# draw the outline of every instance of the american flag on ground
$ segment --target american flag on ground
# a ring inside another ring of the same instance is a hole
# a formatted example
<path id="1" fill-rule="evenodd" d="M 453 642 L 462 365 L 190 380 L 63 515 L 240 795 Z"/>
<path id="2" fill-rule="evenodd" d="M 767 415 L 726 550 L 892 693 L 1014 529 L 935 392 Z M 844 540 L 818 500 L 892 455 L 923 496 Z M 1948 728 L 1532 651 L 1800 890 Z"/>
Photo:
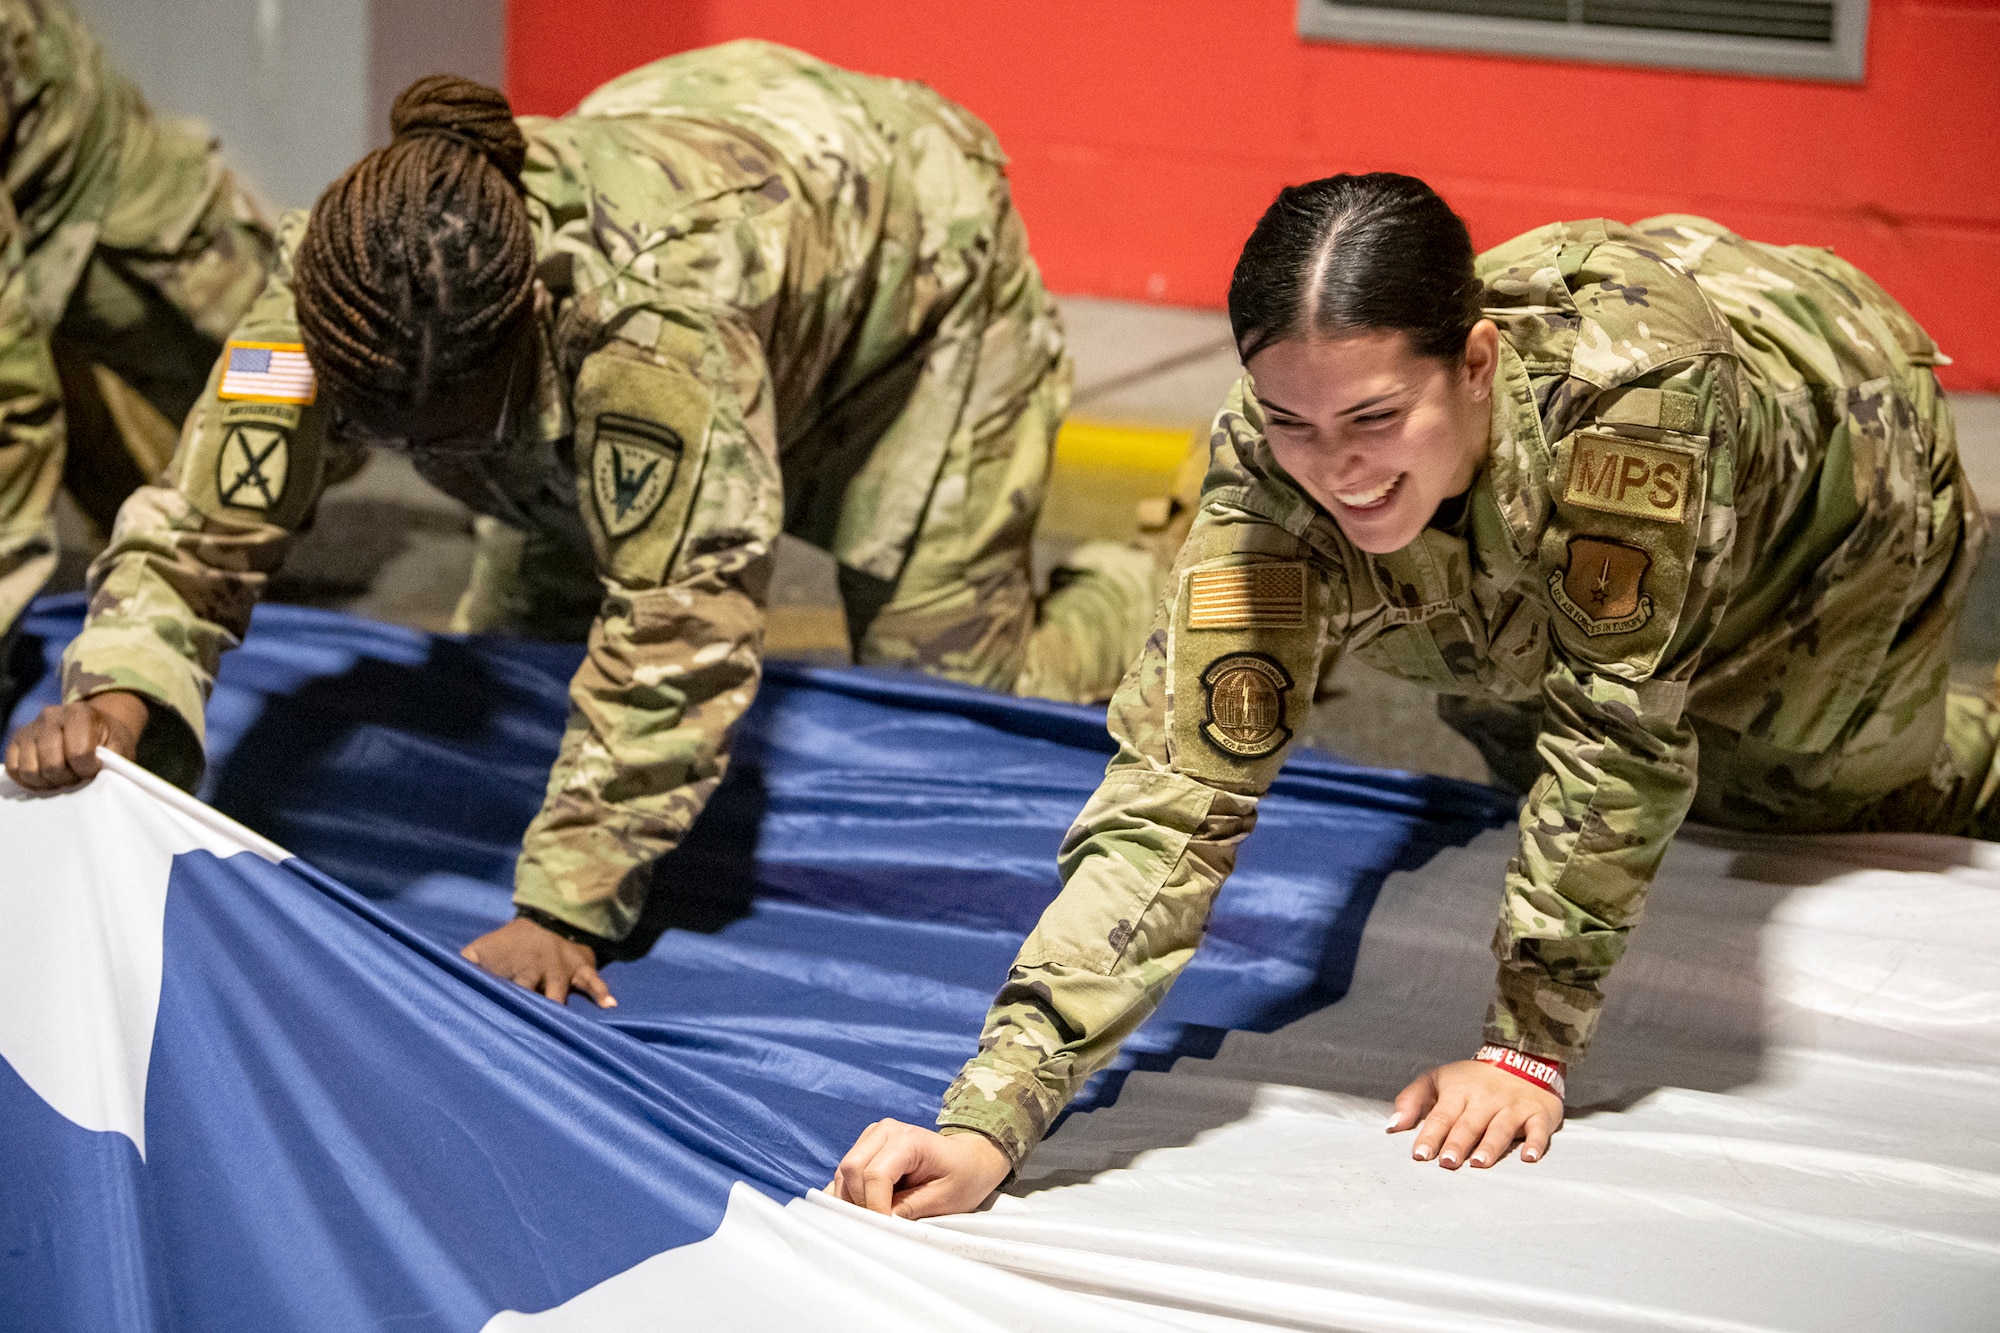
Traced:
<path id="1" fill-rule="evenodd" d="M 225 351 L 225 371 L 218 393 L 222 399 L 246 399 L 310 405 L 316 394 L 315 376 L 301 344 L 256 343 L 231 341 Z"/>

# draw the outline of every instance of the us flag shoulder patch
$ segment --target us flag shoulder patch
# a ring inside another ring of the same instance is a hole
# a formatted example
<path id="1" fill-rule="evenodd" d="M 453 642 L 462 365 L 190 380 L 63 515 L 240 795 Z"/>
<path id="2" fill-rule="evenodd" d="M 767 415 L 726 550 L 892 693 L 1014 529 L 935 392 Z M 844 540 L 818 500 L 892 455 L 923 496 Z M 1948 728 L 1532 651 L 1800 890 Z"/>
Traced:
<path id="1" fill-rule="evenodd" d="M 1306 622 L 1306 565 L 1302 562 L 1249 565 L 1193 572 L 1189 577 L 1189 629 L 1303 628 Z"/>
<path id="2" fill-rule="evenodd" d="M 306 405 L 316 398 L 316 379 L 301 343 L 250 342 L 231 340 L 224 350 L 224 372 L 217 395 L 224 400 L 245 400 Z"/>

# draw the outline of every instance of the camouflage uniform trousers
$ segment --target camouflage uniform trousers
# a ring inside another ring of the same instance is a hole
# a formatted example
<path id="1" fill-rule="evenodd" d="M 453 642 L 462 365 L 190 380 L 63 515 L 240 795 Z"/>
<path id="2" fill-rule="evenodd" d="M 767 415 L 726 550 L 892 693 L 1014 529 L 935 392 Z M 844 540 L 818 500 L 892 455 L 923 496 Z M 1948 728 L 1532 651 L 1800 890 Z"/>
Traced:
<path id="1" fill-rule="evenodd" d="M 840 586 L 853 658 L 861 665 L 905 668 L 987 688 L 1066 701 L 1093 702 L 1109 699 L 1147 636 L 1170 558 L 1139 542 L 1092 541 L 1074 550 L 1052 574 L 1046 596 L 1035 594 L 1031 561 L 1033 530 L 1047 489 L 1056 435 L 1069 400 L 1071 369 L 1066 355 L 1048 356 L 1040 349 L 1061 345 L 1058 314 L 1026 253 L 1018 222 L 1010 214 L 1003 243 L 1020 246 L 1022 262 L 995 265 L 995 290 L 971 295 L 990 304 L 976 372 L 953 432 L 925 516 L 894 582 L 840 569 Z M 477 542 L 472 580 L 451 622 L 457 632 L 494 632 L 572 641 L 584 637 L 602 594 L 590 556 L 544 534 L 519 532 L 485 517 L 475 523 Z"/>
<path id="2" fill-rule="evenodd" d="M 0 395 L 44 403 L 42 429 L 21 431 L 0 447 L 0 702 L 8 693 L 6 642 L 20 614 L 53 574 L 57 559 L 54 506 L 65 488 L 87 520 L 106 533 L 125 497 L 163 471 L 177 442 L 180 423 L 201 393 L 229 331 L 261 291 L 273 254 L 272 237 L 253 201 L 227 173 L 189 184 L 213 192 L 194 227 L 182 237 L 161 237 L 159 224 L 184 219 L 198 203 L 162 190 L 153 197 L 115 202 L 55 329 L 44 331 L 28 320 L 10 319 L 0 354 Z M 142 149 L 186 130 L 148 125 Z"/>

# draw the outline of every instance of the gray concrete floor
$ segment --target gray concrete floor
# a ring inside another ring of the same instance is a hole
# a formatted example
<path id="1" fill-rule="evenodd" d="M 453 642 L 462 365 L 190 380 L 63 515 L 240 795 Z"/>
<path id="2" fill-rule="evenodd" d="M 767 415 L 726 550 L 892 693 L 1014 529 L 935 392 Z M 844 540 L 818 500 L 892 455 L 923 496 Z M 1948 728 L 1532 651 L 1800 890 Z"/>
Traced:
<path id="1" fill-rule="evenodd" d="M 356 477 L 327 493 L 314 528 L 305 535 L 271 592 L 272 599 L 324 606 L 427 629 L 443 629 L 471 566 L 471 523 L 466 509 L 427 486 L 401 458 L 379 455 Z M 1239 373 L 1224 314 L 1073 297 L 1061 301 L 1077 369 L 1073 418 L 1194 432 L 1202 430 Z M 1360 762 L 1484 781 L 1486 767 L 1469 745 L 1437 720 L 1430 693 L 1348 660 L 1334 677 L 1335 695 L 1317 706 L 1303 740 Z M 831 662 L 846 661 L 846 637 L 830 556 L 787 537 L 780 542 L 766 646 L 773 657 Z M 1044 570 L 1080 539 L 1130 536 L 1134 500 L 1164 490 L 1167 475 L 1058 469 L 1038 543 L 1037 564 Z M 1983 683 L 2000 653 L 2000 558 L 1983 567 L 1961 628 L 1955 676 Z M 2000 397 L 1956 397 L 1962 452 L 1976 491 L 2000 509 Z M 64 560 L 54 590 L 77 588 L 95 544 L 74 512 L 64 508 Z"/>

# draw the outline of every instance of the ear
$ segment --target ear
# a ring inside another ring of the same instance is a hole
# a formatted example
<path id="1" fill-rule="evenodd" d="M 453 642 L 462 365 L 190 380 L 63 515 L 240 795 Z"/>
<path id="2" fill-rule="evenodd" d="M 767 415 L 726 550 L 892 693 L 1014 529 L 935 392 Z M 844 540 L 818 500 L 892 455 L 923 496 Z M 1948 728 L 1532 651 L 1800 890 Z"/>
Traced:
<path id="1" fill-rule="evenodd" d="M 1490 396 L 1497 369 L 1499 333 L 1496 325 L 1491 319 L 1481 319 L 1472 327 L 1467 337 L 1462 365 L 1466 388 L 1475 400 L 1483 401 Z"/>

